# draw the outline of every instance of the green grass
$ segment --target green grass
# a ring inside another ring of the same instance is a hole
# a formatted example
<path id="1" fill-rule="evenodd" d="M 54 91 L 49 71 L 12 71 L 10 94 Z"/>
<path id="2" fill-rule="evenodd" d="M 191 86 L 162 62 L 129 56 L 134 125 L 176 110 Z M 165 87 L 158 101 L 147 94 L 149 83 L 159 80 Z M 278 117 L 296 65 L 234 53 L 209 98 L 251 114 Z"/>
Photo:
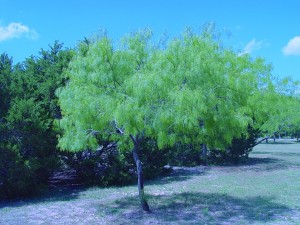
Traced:
<path id="1" fill-rule="evenodd" d="M 300 224 L 300 144 L 274 143 L 257 145 L 246 164 L 235 166 L 227 166 L 186 168 L 176 169 L 172 175 L 147 182 L 145 188 L 152 213 L 143 213 L 139 205 L 136 186 L 130 186 L 119 188 L 102 188 L 55 190 L 35 199 L 0 203 L 0 224 L 84 224 L 216 224 L 220 225 L 237 224 L 280 224 L 284 225 L 295 224 Z"/>

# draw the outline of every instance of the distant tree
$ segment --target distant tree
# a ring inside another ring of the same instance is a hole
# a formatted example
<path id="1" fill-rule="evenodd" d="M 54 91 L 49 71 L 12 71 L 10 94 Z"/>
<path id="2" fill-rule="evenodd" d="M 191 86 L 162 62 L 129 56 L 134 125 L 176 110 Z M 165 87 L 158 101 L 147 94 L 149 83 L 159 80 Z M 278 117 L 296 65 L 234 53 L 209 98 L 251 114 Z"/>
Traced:
<path id="1" fill-rule="evenodd" d="M 169 42 L 166 48 L 162 48 L 151 45 L 152 32 L 148 30 L 135 33 L 125 37 L 118 48 L 113 45 L 111 39 L 104 35 L 99 39 L 80 46 L 77 54 L 70 63 L 66 76 L 67 82 L 66 86 L 58 91 L 59 101 L 62 111 L 63 117 L 59 122 L 63 132 L 58 144 L 61 148 L 70 151 L 77 151 L 88 148 L 96 149 L 102 139 L 118 142 L 121 151 L 127 151 L 130 147 L 137 167 L 139 196 L 143 210 L 148 211 L 149 207 L 145 198 L 142 165 L 139 155 L 142 150 L 141 145 L 146 137 L 156 141 L 159 148 L 173 146 L 177 143 L 207 146 L 213 149 L 224 149 L 231 144 L 233 139 L 247 133 L 248 125 L 253 123 L 254 106 L 250 105 L 251 100 L 250 96 L 259 95 L 260 79 L 269 80 L 269 68 L 262 59 L 253 60 L 248 56 L 239 56 L 230 50 L 226 49 L 215 39 L 212 33 L 205 31 L 199 35 L 194 34 L 188 29 L 182 36 Z"/>
<path id="2" fill-rule="evenodd" d="M 275 140 L 275 134 L 279 134 L 282 132 L 294 132 L 300 129 L 300 114 L 299 109 L 300 105 L 299 90 L 299 81 L 294 81 L 289 77 L 281 79 L 276 79 L 271 90 L 261 94 L 264 99 L 259 101 L 256 101 L 259 114 L 257 126 L 263 134 L 267 137 L 274 137 Z"/>

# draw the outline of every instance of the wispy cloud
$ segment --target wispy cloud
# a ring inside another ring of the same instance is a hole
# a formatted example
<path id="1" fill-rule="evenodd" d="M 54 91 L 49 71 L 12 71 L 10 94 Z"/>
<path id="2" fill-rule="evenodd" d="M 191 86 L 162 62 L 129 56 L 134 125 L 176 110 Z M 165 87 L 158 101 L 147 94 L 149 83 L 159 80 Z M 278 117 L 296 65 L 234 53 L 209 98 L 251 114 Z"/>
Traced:
<path id="1" fill-rule="evenodd" d="M 256 41 L 256 39 L 252 39 L 251 41 L 246 44 L 244 48 L 239 55 L 250 54 L 252 52 L 260 49 L 265 45 L 263 41 Z"/>
<path id="2" fill-rule="evenodd" d="M 27 26 L 22 24 L 23 23 L 11 23 L 6 26 L 2 26 L 0 23 L 0 42 L 3 41 L 15 38 L 19 38 L 24 37 L 28 39 L 36 39 L 38 38 L 38 34 L 35 30 L 31 29 Z"/>
<path id="3" fill-rule="evenodd" d="M 300 55 L 300 36 L 297 36 L 295 37 L 290 40 L 289 41 L 287 45 L 282 49 L 284 55 Z"/>

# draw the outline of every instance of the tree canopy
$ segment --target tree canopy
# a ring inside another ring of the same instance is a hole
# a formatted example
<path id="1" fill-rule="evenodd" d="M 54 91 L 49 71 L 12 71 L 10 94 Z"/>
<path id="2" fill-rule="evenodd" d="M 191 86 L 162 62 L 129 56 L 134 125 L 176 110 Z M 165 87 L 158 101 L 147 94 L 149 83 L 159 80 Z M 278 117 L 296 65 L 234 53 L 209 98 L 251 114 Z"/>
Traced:
<path id="1" fill-rule="evenodd" d="M 93 148 L 97 147 L 96 137 L 87 131 L 95 131 L 103 138 L 108 138 L 124 142 L 129 139 L 129 134 L 143 134 L 156 140 L 161 148 L 167 145 L 172 145 L 176 142 L 189 143 L 205 143 L 211 147 L 224 147 L 229 144 L 234 137 L 238 137 L 246 131 L 248 124 L 253 124 L 253 118 L 257 115 L 259 110 L 254 102 L 257 98 L 261 97 L 270 86 L 270 67 L 261 59 L 251 59 L 248 55 L 241 56 L 230 50 L 226 49 L 208 33 L 203 33 L 199 35 L 187 31 L 180 37 L 169 42 L 166 49 L 154 46 L 151 42 L 152 33 L 148 30 L 126 36 L 117 49 L 106 35 L 88 46 L 88 52 L 79 52 L 70 64 L 66 76 L 69 81 L 67 85 L 58 92 L 60 104 L 63 114 L 60 124 L 64 131 L 59 143 L 62 148 L 69 150 L 77 150 L 89 147 Z M 115 127 L 122 128 L 127 135 L 120 136 L 115 134 Z M 201 122 L 205 125 L 200 127 Z"/>

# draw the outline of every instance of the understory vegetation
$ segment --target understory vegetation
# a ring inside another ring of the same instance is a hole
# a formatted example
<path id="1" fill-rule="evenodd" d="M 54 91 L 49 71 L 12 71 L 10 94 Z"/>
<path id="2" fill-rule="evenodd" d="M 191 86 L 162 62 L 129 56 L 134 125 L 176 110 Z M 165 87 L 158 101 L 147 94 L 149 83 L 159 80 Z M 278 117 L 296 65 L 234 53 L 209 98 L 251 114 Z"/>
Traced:
<path id="1" fill-rule="evenodd" d="M 143 188 L 143 181 L 157 177 L 170 171 L 171 166 L 191 166 L 239 163 L 247 159 L 252 149 L 261 141 L 280 136 L 299 138 L 300 106 L 298 83 L 289 78 L 279 79 L 272 75 L 271 65 L 266 64 L 262 58 L 252 58 L 247 54 L 241 55 L 223 46 L 220 35 L 210 27 L 205 27 L 199 35 L 188 29 L 180 36 L 160 44 L 154 43 L 152 32 L 147 29 L 125 36 L 117 45 L 105 34 L 82 41 L 73 49 L 64 48 L 62 43 L 56 42 L 47 50 L 41 49 L 39 56 L 32 56 L 19 63 L 13 64 L 13 58 L 6 53 L 0 55 L 0 199 L 7 199 L 32 196 L 49 186 L 49 178 L 59 171 L 75 171 L 76 181 L 82 185 L 119 186 L 136 182 L 137 176 L 141 203 L 144 210 L 149 210 Z"/>

